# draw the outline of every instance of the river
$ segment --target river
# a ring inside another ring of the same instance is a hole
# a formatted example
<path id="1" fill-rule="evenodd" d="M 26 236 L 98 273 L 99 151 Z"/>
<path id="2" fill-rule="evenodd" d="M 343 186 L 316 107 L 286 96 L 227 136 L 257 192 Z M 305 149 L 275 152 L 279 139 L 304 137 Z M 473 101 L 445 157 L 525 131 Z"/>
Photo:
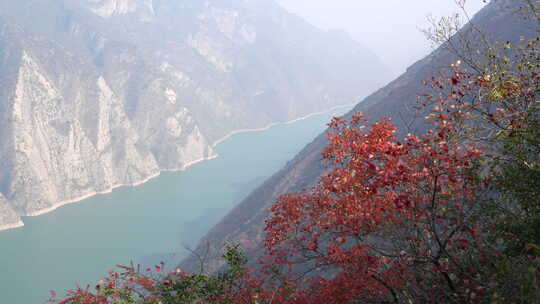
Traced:
<path id="1" fill-rule="evenodd" d="M 192 246 L 226 213 L 245 196 L 280 168 L 317 135 L 321 133 L 332 116 L 344 113 L 348 108 L 314 116 L 288 124 L 278 124 L 265 131 L 239 133 L 216 146 L 219 158 L 197 164 L 182 172 L 167 172 L 141 186 L 119 188 L 108 194 L 95 196 L 75 204 L 67 205 L 45 215 L 23 219 L 25 227 L 0 232 L 0 304 L 45 304 L 51 289 L 63 294 L 66 289 L 95 283 L 117 264 L 126 264 L 132 261 L 146 264 L 165 259 L 169 265 L 173 265 L 186 253 L 185 246 Z"/>

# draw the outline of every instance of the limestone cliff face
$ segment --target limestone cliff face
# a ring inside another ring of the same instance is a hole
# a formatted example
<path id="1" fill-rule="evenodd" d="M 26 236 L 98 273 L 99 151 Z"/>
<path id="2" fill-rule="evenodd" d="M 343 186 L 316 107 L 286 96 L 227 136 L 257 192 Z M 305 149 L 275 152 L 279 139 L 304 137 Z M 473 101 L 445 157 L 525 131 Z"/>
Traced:
<path id="1" fill-rule="evenodd" d="M 212 144 L 234 130 L 261 127 L 273 122 L 285 121 L 342 104 L 351 103 L 383 83 L 387 74 L 377 58 L 346 36 L 323 32 L 284 11 L 272 1 L 215 0 L 211 1 L 157 0 L 0 0 L 0 191 L 0 229 L 20 225 L 20 216 L 41 214 L 59 206 L 101 192 L 106 192 L 117 186 L 139 184 L 165 170 L 179 170 L 195 162 L 214 156 Z"/>
<path id="2" fill-rule="evenodd" d="M 151 11 L 152 5 L 152 0 L 142 1 L 120 0 L 88 0 L 89 4 L 93 13 L 102 17 L 107 18 L 116 15 L 122 15 L 132 13 L 140 9 L 142 5 L 146 5 Z"/>
<path id="3" fill-rule="evenodd" d="M 0 208 L 2 211 L 0 214 L 0 222 L 4 223 L 0 227 L 0 229 L 5 229 L 16 228 L 22 226 L 23 224 L 18 214 L 13 208 L 11 205 L 3 195 L 0 195 Z"/>

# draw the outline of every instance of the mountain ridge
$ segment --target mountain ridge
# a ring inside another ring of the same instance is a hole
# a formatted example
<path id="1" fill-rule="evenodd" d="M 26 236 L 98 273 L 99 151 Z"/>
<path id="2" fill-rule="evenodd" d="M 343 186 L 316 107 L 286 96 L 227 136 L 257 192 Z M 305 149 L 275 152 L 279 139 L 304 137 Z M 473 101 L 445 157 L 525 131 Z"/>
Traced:
<path id="1" fill-rule="evenodd" d="M 348 104 L 382 84 L 385 72 L 384 66 L 376 57 L 364 57 L 363 47 L 353 41 L 324 32 L 287 13 L 274 2 L 224 1 L 197 2 L 162 0 L 76 0 L 24 0 L 15 2 L 0 0 L 0 88 L 2 124 L 0 135 L 5 144 L 0 148 L 0 193 L 0 227 L 21 226 L 21 216 L 38 214 L 55 209 L 57 205 L 111 190 L 115 186 L 139 184 L 162 171 L 183 169 L 195 162 L 216 156 L 211 145 L 235 130 L 262 128 L 271 123 L 287 121 L 339 105 Z M 367 78 L 362 89 L 340 79 L 361 79 L 363 72 L 379 71 L 381 76 Z M 305 43 L 296 44 L 301 36 Z"/>

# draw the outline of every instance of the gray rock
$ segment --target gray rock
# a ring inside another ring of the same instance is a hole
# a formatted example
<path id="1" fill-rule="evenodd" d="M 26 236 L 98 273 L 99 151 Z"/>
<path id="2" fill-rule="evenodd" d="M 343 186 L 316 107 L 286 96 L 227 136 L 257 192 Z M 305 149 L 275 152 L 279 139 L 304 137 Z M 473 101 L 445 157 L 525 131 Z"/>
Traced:
<path id="1" fill-rule="evenodd" d="M 385 82 L 388 74 L 376 57 L 342 33 L 320 31 L 282 9 L 272 1 L 215 0 L 211 1 L 157 0 L 0 0 L 0 140 L 0 228 L 20 225 L 20 216 L 42 214 L 65 204 L 124 185 L 137 185 L 165 170 L 180 170 L 198 161 L 215 156 L 213 144 L 234 130 L 263 127 L 274 122 L 282 122 L 343 104 L 350 104 Z"/>

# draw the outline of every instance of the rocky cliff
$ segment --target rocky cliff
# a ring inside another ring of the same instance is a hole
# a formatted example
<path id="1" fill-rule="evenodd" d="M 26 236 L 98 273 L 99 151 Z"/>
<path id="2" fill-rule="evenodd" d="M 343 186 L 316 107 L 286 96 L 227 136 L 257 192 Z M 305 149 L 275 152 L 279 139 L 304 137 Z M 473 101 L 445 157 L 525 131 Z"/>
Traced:
<path id="1" fill-rule="evenodd" d="M 70 202 L 123 185 L 133 185 L 143 182 L 165 170 L 180 170 L 195 162 L 215 156 L 213 144 L 234 130 L 264 127 L 270 123 L 290 120 L 310 113 L 353 102 L 384 83 L 388 74 L 378 59 L 343 33 L 321 31 L 285 11 L 272 1 L 217 0 L 207 1 L 166 0 L 0 0 L 0 176 L 0 229 L 22 225 L 21 216 L 38 215 Z"/>
<path id="2" fill-rule="evenodd" d="M 207 260 L 206 270 L 214 271 L 223 265 L 220 250 L 225 242 L 242 244 L 253 258 L 262 253 L 261 242 L 264 237 L 264 222 L 268 215 L 268 211 L 279 195 L 303 190 L 313 186 L 325 171 L 326 165 L 322 160 L 322 155 L 327 143 L 326 134 L 322 134 L 308 145 L 283 168 L 244 199 L 206 235 L 195 250 L 202 253 L 211 248 Z M 373 121 L 381 117 L 390 117 L 401 133 L 426 130 L 425 122 L 416 110 L 419 95 L 429 92 L 423 81 L 431 79 L 441 68 L 447 67 L 458 59 L 455 54 L 448 49 L 447 45 L 443 45 L 425 58 L 413 65 L 402 75 L 381 89 L 364 99 L 349 113 L 344 117 L 350 117 L 354 112 L 361 111 Z M 518 12 L 518 7 L 523 2 L 514 0 L 493 1 L 477 14 L 465 28 L 454 37 L 453 44 L 459 48 L 461 36 L 475 42 L 480 29 L 489 41 L 514 42 L 522 35 L 529 39 L 534 39 L 538 34 L 538 23 L 526 20 Z M 183 261 L 181 266 L 186 272 L 197 271 L 200 262 L 191 255 Z"/>

